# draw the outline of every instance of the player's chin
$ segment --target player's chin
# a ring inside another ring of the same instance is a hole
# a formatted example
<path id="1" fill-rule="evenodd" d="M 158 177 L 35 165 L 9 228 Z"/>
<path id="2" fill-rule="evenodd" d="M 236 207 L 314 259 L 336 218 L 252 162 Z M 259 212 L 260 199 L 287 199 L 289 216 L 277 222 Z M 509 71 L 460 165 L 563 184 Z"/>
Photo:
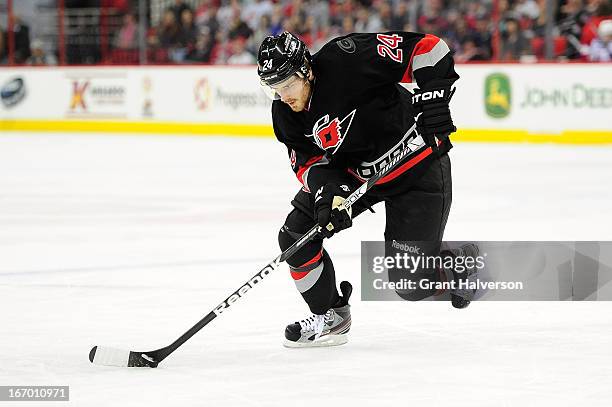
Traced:
<path id="1" fill-rule="evenodd" d="M 299 112 L 303 110 L 303 105 L 297 102 L 293 102 L 295 103 L 289 104 L 289 105 L 291 109 L 295 112 Z"/>

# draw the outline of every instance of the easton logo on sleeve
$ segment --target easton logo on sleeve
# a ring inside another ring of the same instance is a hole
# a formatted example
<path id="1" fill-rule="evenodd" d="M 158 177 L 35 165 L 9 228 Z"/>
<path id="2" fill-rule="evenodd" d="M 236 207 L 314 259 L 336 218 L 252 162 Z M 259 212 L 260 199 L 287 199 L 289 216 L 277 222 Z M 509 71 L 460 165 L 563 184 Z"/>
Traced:
<path id="1" fill-rule="evenodd" d="M 335 153 L 345 139 L 356 112 L 356 108 L 341 120 L 340 121 L 337 117 L 330 121 L 329 115 L 326 115 L 317 120 L 313 127 L 313 133 L 306 137 L 313 137 L 314 141 L 321 149 L 326 150 L 332 149 L 331 154 Z"/>
<path id="2" fill-rule="evenodd" d="M 430 91 L 419 93 L 415 93 L 412 98 L 412 103 L 415 104 L 426 101 L 431 100 L 440 99 L 444 99 L 445 95 L 444 96 L 445 93 L 443 89 L 439 89 L 441 90 Z"/>

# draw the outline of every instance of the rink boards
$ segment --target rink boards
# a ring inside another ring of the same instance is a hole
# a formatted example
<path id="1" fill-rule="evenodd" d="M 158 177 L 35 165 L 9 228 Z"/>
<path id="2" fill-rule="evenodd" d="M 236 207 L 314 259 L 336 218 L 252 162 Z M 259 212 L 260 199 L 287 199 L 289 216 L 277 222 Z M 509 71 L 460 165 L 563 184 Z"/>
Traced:
<path id="1" fill-rule="evenodd" d="M 0 130 L 102 132 L 249 136 L 272 137 L 270 102 L 259 87 L 255 66 L 192 66 L 98 67 L 22 67 L 0 69 Z M 612 72 L 610 64 L 479 64 L 456 66 L 461 77 L 452 104 L 454 119 L 459 130 L 453 140 L 488 142 L 549 142 L 577 144 L 612 143 Z"/>

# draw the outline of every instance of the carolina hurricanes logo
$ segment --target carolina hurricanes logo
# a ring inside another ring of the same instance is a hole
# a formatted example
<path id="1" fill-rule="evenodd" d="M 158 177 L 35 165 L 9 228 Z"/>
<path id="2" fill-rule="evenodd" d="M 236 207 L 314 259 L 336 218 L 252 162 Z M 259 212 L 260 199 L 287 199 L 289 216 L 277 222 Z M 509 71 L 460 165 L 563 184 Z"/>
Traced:
<path id="1" fill-rule="evenodd" d="M 329 115 L 325 115 L 316 122 L 313 127 L 313 133 L 306 137 L 313 137 L 315 142 L 321 149 L 326 150 L 332 149 L 331 154 L 335 153 L 345 139 L 357 109 L 355 109 L 341 120 L 335 118 L 330 122 Z"/>

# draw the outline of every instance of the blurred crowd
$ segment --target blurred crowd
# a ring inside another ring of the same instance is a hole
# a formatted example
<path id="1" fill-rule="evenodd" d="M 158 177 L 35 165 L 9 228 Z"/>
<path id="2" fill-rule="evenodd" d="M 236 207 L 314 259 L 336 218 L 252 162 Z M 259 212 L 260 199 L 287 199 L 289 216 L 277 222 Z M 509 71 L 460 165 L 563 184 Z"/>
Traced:
<path id="1" fill-rule="evenodd" d="M 545 38 L 548 29 L 553 39 L 553 57 L 557 60 L 612 61 L 612 0 L 556 0 L 557 5 L 552 11 L 546 8 L 547 0 L 333 0 L 329 1 L 311 0 L 172 0 L 156 24 L 148 24 L 151 19 L 148 15 L 145 41 L 150 62 L 184 63 L 239 64 L 254 64 L 257 48 L 265 36 L 278 34 L 286 30 L 298 34 L 314 53 L 332 38 L 353 32 L 377 32 L 391 30 L 415 31 L 435 34 L 445 39 L 453 51 L 457 62 L 485 61 L 494 59 L 508 61 L 529 61 L 545 58 Z M 112 62 L 131 57 L 135 63 L 139 41 L 139 18 L 135 12 L 137 0 L 109 0 L 121 15 L 121 23 L 111 35 Z M 21 35 L 18 63 L 54 63 L 57 59 L 52 55 L 40 55 L 41 49 L 35 50 L 35 40 L 27 49 L 22 25 L 17 29 L 16 40 Z M 6 33 L 0 36 L 0 62 L 6 62 Z"/>
<path id="2" fill-rule="evenodd" d="M 499 58 L 505 60 L 516 60 L 524 56 L 535 56 L 539 58 L 544 57 L 544 39 L 550 15 L 551 19 L 552 35 L 554 39 L 554 56 L 559 59 L 598 61 L 610 61 L 612 53 L 612 0 L 560 0 L 558 8 L 551 10 L 546 9 L 546 0 L 499 0 L 501 46 Z M 602 46 L 609 51 L 606 57 L 601 51 Z"/>
<path id="3" fill-rule="evenodd" d="M 499 0 L 496 11 L 492 0 L 457 0 L 453 1 L 433 0 L 420 1 L 380 0 L 342 0 L 330 1 L 308 0 L 260 0 L 240 1 L 202 0 L 193 8 L 181 0 L 175 0 L 174 4 L 165 11 L 159 25 L 148 32 L 148 46 L 169 49 L 169 60 L 176 62 L 203 62 L 217 64 L 246 64 L 254 62 L 258 46 L 266 35 L 277 34 L 285 30 L 297 33 L 315 52 L 331 38 L 353 32 L 375 32 L 391 30 L 417 31 L 435 34 L 445 39 L 454 51 L 458 62 L 482 61 L 494 58 L 511 61 L 528 57 L 543 58 L 545 33 L 549 13 L 553 18 L 554 56 L 558 58 L 590 60 L 610 60 L 612 53 L 612 34 L 607 23 L 599 30 L 600 22 L 612 18 L 611 0 L 562 0 L 557 9 L 547 13 L 545 0 Z M 123 47 L 135 45 L 135 18 L 128 14 L 117 44 Z M 495 12 L 499 17 L 499 28 L 492 23 Z M 500 37 L 495 50 L 495 33 Z M 128 33 L 132 33 L 130 42 L 120 39 L 129 37 Z"/>

